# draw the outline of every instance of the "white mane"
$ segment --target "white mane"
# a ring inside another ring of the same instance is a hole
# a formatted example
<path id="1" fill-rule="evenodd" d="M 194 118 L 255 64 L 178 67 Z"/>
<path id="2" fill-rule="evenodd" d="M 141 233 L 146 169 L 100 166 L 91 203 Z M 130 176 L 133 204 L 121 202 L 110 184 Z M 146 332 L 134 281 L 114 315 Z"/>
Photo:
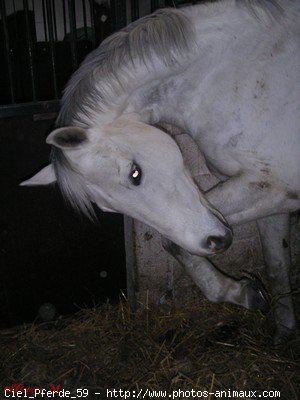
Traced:
<path id="1" fill-rule="evenodd" d="M 146 65 L 151 65 L 151 57 L 158 56 L 166 66 L 172 66 L 181 55 L 189 50 L 194 43 L 194 33 L 192 27 L 184 13 L 176 9 L 163 9 L 136 21 L 104 40 L 98 48 L 88 55 L 77 71 L 72 76 L 64 92 L 61 110 L 57 122 L 59 126 L 74 124 L 74 121 L 81 124 L 86 122 L 86 118 L 81 119 L 79 114 L 88 115 L 91 110 L 101 111 L 104 105 L 110 104 L 121 91 L 129 72 L 134 68 L 135 61 L 141 61 Z"/>

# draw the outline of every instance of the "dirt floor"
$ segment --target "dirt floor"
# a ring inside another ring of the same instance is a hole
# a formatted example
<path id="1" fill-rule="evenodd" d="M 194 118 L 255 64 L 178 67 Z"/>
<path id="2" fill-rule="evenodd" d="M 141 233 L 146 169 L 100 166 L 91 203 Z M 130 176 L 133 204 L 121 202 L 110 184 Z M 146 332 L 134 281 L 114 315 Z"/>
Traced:
<path id="1" fill-rule="evenodd" d="M 18 328 L 0 331 L 0 384 L 2 388 L 26 388 L 30 391 L 36 388 L 56 388 L 68 390 L 75 396 L 78 388 L 87 389 L 88 399 L 102 399 L 109 398 L 107 390 L 117 390 L 120 398 L 120 390 L 126 390 L 129 398 L 136 398 L 139 391 L 147 399 L 155 391 L 166 391 L 168 397 L 191 398 L 192 389 L 211 399 L 220 398 L 219 391 L 224 390 L 223 398 L 230 397 L 235 389 L 241 396 L 232 398 L 252 398 L 250 390 L 255 391 L 257 397 L 270 390 L 270 396 L 265 398 L 276 398 L 276 391 L 280 391 L 280 399 L 289 400 L 297 400 L 299 395 L 300 379 L 300 340 L 295 340 L 281 348 L 272 348 L 271 341 L 270 316 L 266 316 L 230 305 L 214 305 L 205 300 L 199 302 L 178 306 L 171 305 L 150 306 L 132 313 L 126 301 L 121 301 L 118 306 L 105 305 L 95 310 L 83 310 L 74 316 L 47 323 L 26 325 Z M 156 398 L 164 398 L 163 393 L 156 392 Z"/>

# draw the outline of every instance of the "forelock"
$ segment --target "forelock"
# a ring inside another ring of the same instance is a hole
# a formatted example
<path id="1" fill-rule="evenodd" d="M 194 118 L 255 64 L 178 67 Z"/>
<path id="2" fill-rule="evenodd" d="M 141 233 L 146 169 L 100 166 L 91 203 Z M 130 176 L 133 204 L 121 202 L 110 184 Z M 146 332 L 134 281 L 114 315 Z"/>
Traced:
<path id="1" fill-rule="evenodd" d="M 62 150 L 56 147 L 52 146 L 51 156 L 51 160 L 55 173 L 58 185 L 64 197 L 77 211 L 85 214 L 89 219 L 94 220 L 96 219 L 96 215 L 92 204 L 90 198 L 88 190 L 82 176 L 78 172 L 65 155 Z"/>

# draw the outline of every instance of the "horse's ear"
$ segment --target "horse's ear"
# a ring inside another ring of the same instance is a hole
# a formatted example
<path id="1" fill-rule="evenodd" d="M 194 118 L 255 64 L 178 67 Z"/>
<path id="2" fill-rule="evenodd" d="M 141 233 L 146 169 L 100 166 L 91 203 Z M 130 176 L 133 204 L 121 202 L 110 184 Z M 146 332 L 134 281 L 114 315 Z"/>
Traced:
<path id="1" fill-rule="evenodd" d="M 46 140 L 47 143 L 59 148 L 66 150 L 67 149 L 76 149 L 81 145 L 88 140 L 86 131 L 83 128 L 71 126 L 66 126 L 68 127 L 64 127 L 56 129 L 50 133 Z"/>
<path id="2" fill-rule="evenodd" d="M 20 186 L 30 186 L 43 185 L 47 185 L 52 183 L 56 181 L 56 179 L 52 163 L 44 168 L 31 178 L 21 183 L 20 182 Z"/>

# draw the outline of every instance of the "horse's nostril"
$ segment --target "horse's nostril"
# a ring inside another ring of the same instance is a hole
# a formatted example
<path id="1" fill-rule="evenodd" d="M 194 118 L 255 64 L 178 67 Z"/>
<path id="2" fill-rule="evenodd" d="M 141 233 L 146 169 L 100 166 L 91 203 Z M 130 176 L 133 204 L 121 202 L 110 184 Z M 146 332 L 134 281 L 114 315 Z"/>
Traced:
<path id="1" fill-rule="evenodd" d="M 223 249 L 225 245 L 225 241 L 224 237 L 220 236 L 209 236 L 207 239 L 207 247 L 211 250 L 218 250 Z"/>
<path id="2" fill-rule="evenodd" d="M 208 237 L 206 242 L 207 246 L 211 251 L 216 252 L 221 250 L 225 250 L 231 245 L 232 241 L 232 232 L 228 229 L 225 235 L 223 236 L 210 236 Z"/>

